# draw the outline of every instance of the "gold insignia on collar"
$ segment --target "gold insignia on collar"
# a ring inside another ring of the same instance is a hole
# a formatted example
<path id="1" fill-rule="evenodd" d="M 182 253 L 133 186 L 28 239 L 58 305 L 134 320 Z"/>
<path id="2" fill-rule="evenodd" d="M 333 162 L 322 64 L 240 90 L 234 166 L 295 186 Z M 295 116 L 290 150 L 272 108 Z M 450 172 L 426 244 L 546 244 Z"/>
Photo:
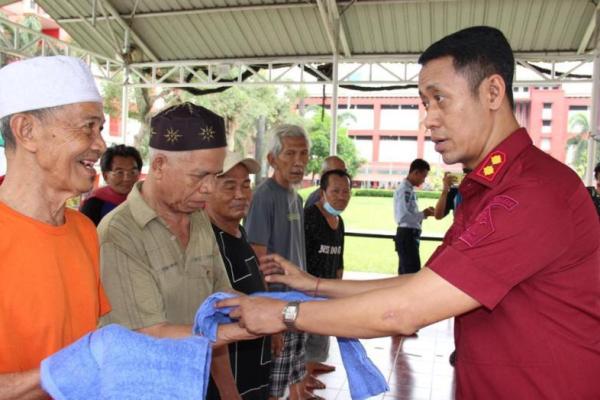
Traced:
<path id="1" fill-rule="evenodd" d="M 171 128 L 170 127 L 164 135 L 165 138 L 168 143 L 173 143 L 177 142 L 182 135 L 175 129 Z"/>
<path id="2" fill-rule="evenodd" d="M 491 164 L 495 165 L 499 164 L 503 162 L 503 158 L 502 158 L 501 154 L 494 154 L 493 156 L 492 154 L 491 160 L 490 158 Z"/>
<path id="3" fill-rule="evenodd" d="M 495 177 L 500 170 L 503 166 L 506 160 L 505 154 L 499 151 L 491 153 L 485 164 L 484 162 L 481 168 L 477 171 L 477 175 L 489 181 L 493 181 Z"/>
<path id="4" fill-rule="evenodd" d="M 210 126 L 206 126 L 202 128 L 201 129 L 198 134 L 204 141 L 208 141 L 212 140 L 215 136 L 216 134 L 215 130 L 211 127 Z"/>

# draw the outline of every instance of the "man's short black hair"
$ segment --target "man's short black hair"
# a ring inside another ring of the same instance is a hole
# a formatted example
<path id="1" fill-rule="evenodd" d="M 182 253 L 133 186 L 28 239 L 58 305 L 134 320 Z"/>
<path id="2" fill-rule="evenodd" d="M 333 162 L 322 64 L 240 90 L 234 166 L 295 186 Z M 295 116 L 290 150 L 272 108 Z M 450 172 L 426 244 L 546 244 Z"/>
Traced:
<path id="1" fill-rule="evenodd" d="M 138 170 L 142 170 L 143 162 L 141 156 L 137 149 L 131 146 L 122 145 L 122 144 L 120 145 L 114 145 L 108 148 L 102 156 L 100 161 L 101 171 L 104 173 L 112 170 L 112 161 L 115 156 L 130 157 L 134 159 Z"/>
<path id="2" fill-rule="evenodd" d="M 500 75 L 504 80 L 506 87 L 506 93 L 510 106 L 514 108 L 514 102 L 512 89 L 515 66 L 514 56 L 510 44 L 502 32 L 495 28 L 487 26 L 475 26 L 458 31 L 443 38 L 429 46 L 418 59 L 419 64 L 424 65 L 433 60 L 448 56 L 452 57 L 455 70 L 463 75 L 468 80 L 472 93 L 476 94 L 481 83 L 484 79 L 494 74 Z"/>
<path id="3" fill-rule="evenodd" d="M 345 170 L 337 169 L 333 169 L 335 170 L 330 170 L 326 172 L 321 176 L 320 185 L 320 189 L 324 191 L 326 190 L 329 184 L 329 177 L 332 175 L 336 175 L 340 177 L 347 177 L 351 185 L 352 180 L 351 176 Z"/>
<path id="4" fill-rule="evenodd" d="M 409 173 L 413 172 L 414 171 L 430 171 L 430 166 L 428 162 L 422 159 L 419 159 L 419 158 L 412 161 L 409 168 Z"/>
<path id="5" fill-rule="evenodd" d="M 598 179 L 598 174 L 600 174 L 600 162 L 597 164 L 596 165 L 594 169 L 594 177 Z"/>

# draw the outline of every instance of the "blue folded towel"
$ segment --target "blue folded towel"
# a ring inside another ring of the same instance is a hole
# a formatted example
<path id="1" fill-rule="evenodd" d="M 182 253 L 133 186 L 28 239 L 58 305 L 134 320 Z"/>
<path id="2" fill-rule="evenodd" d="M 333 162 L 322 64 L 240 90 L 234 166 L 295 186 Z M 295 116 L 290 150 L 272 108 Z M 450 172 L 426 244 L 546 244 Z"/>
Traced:
<path id="1" fill-rule="evenodd" d="M 364 348 L 357 339 L 343 338 L 339 337 L 338 342 L 343 363 L 347 374 L 351 396 L 355 400 L 362 400 L 386 392 L 389 388 L 383 375 L 368 357 Z M 200 307 L 195 316 L 194 333 L 202 335 L 215 342 L 217 336 L 218 325 L 233 322 L 228 315 L 232 308 L 216 309 L 215 305 L 218 301 L 237 296 L 227 293 L 220 292 L 209 296 Z M 287 301 L 312 301 L 325 299 L 311 297 L 299 292 L 292 291 L 288 292 L 261 292 L 252 294 L 251 296 L 262 296 Z"/>
<path id="2" fill-rule="evenodd" d="M 152 400 L 172 399 L 176 400 L 201 399 L 205 397 L 210 370 L 211 346 L 209 341 L 202 337 L 192 337 L 181 339 L 159 339 L 134 332 L 117 325 L 109 325 L 83 337 L 71 345 L 43 360 L 40 369 L 42 387 L 56 400 L 102 399 L 111 400 L 145 399 Z"/>

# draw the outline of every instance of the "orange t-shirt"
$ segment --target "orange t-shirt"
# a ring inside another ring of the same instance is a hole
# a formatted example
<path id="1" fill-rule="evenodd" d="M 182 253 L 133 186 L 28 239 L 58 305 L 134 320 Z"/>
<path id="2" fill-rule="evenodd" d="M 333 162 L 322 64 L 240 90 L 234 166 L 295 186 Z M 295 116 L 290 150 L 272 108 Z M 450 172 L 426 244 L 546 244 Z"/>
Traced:
<path id="1" fill-rule="evenodd" d="M 23 215 L 0 203 L 0 373 L 20 372 L 39 367 L 41 360 L 73 342 L 85 334 L 95 329 L 100 316 L 111 310 L 99 278 L 99 247 L 95 226 L 83 215 L 68 208 L 65 212 L 66 224 L 57 227 L 43 223 Z"/>

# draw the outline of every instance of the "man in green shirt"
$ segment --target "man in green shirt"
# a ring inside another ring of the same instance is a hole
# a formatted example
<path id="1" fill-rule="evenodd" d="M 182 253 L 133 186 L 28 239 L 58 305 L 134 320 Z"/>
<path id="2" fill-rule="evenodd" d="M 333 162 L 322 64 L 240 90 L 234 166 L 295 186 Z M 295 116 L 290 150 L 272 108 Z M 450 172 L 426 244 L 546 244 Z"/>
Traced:
<path id="1" fill-rule="evenodd" d="M 101 277 L 112 306 L 112 312 L 101 320 L 102 324 L 117 323 L 151 336 L 177 338 L 191 335 L 194 316 L 201 303 L 212 293 L 231 289 L 209 219 L 203 210 L 207 195 L 212 191 L 215 175 L 222 171 L 226 148 L 224 121 L 221 117 L 204 108 L 187 103 L 163 110 L 151 120 L 150 167 L 146 180 L 135 185 L 127 200 L 106 216 L 98 227 L 101 250 Z M 231 371 L 227 346 L 214 349 L 211 373 L 222 399 L 240 399 Z"/>

